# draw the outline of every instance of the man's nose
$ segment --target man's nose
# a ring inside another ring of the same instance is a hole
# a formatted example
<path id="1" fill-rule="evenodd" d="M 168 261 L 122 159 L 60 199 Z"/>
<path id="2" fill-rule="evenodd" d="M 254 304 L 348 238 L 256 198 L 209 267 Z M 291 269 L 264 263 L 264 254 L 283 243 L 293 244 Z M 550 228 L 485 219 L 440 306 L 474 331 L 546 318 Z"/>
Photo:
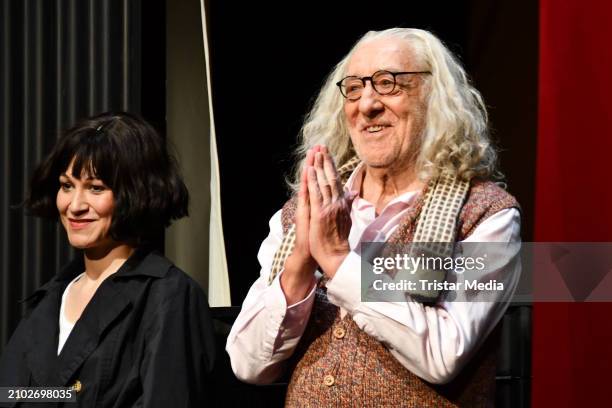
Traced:
<path id="1" fill-rule="evenodd" d="M 381 95 L 377 93 L 372 85 L 371 81 L 367 81 L 365 86 L 362 92 L 359 102 L 359 108 L 360 112 L 367 116 L 372 116 L 378 113 L 384 109 L 384 106 L 381 101 Z"/>

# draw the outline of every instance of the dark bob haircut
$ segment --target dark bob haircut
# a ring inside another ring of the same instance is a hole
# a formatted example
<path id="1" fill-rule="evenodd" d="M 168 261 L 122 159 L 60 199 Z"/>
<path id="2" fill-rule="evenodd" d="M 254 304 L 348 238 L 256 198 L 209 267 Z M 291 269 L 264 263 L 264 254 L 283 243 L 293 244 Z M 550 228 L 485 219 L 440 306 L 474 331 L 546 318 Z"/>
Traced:
<path id="1" fill-rule="evenodd" d="M 29 193 L 24 203 L 28 214 L 58 220 L 56 197 L 60 185 L 59 177 L 72 164 L 72 177 L 79 178 L 83 175 L 99 178 L 113 191 L 114 209 L 110 233 L 114 240 L 140 246 L 152 241 L 157 234 L 174 220 L 179 219 L 188 215 L 189 194 L 180 174 L 175 160 L 169 153 L 165 142 L 151 125 L 141 118 L 132 114 L 120 112 L 116 113 L 106 113 L 81 121 L 63 133 L 49 154 L 36 169 L 31 181 Z"/>

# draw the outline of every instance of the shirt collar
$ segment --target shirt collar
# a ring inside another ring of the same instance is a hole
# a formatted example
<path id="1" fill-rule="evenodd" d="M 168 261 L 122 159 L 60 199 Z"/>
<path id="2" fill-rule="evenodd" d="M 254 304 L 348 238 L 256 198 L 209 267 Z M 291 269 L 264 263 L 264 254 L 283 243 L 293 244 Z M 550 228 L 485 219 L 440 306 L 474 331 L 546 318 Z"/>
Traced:
<path id="1" fill-rule="evenodd" d="M 109 279 L 118 279 L 129 278 L 139 276 L 147 276 L 155 278 L 163 278 L 167 273 L 173 264 L 166 258 L 154 250 L 143 248 L 138 248 L 133 253 L 119 269 L 119 270 L 110 276 Z M 63 288 L 78 275 L 82 273 L 85 268 L 82 254 L 79 250 L 75 259 L 65 266 L 61 270 L 55 277 L 20 302 L 29 302 L 41 297 L 45 293 Z"/>
<path id="2" fill-rule="evenodd" d="M 116 272 L 110 277 L 117 278 L 140 276 L 148 276 L 156 278 L 161 278 L 165 276 L 172 264 L 171 262 L 156 251 L 145 248 L 138 248 L 132 254 Z M 79 274 L 83 272 L 85 268 L 82 254 L 78 253 L 79 255 L 59 272 L 54 280 L 61 281 L 69 281 L 75 278 Z"/>
<path id="3" fill-rule="evenodd" d="M 349 191 L 354 191 L 359 193 L 363 180 L 363 173 L 365 166 L 363 162 L 360 162 L 357 166 L 353 171 L 345 184 L 345 189 Z"/>

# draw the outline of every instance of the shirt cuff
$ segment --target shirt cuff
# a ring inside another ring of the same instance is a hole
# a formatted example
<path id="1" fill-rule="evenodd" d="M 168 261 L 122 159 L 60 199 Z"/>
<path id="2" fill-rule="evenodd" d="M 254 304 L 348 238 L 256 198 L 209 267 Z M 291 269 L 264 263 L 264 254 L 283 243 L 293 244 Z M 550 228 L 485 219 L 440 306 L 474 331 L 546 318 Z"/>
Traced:
<path id="1" fill-rule="evenodd" d="M 269 334 L 276 333 L 281 339 L 285 339 L 301 335 L 308 320 L 314 303 L 316 288 L 316 280 L 313 275 L 310 291 L 306 297 L 300 301 L 291 305 L 287 306 L 285 295 L 282 289 L 280 282 L 281 277 L 284 272 L 284 268 L 278 274 L 273 281 L 269 289 L 270 295 L 265 297 L 266 308 L 269 312 L 271 316 L 277 317 L 269 327 Z"/>
<path id="2" fill-rule="evenodd" d="M 352 315 L 361 304 L 361 256 L 351 250 L 341 264 L 333 278 L 326 283 L 328 297 L 331 303 L 346 310 Z"/>

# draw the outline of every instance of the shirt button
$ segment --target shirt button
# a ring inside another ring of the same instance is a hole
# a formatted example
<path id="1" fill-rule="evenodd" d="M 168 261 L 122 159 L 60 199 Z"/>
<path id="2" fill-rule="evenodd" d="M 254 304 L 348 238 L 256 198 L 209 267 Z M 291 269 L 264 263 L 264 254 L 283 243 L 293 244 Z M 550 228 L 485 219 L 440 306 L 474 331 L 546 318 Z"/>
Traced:
<path id="1" fill-rule="evenodd" d="M 324 384 L 329 387 L 330 387 L 334 384 L 335 380 L 333 376 L 331 375 L 326 375 L 324 378 Z"/>
<path id="2" fill-rule="evenodd" d="M 342 327 L 338 327 L 334 329 L 333 334 L 337 339 L 341 339 L 345 336 L 346 332 L 344 328 Z"/>
<path id="3" fill-rule="evenodd" d="M 69 388 L 72 388 L 76 393 L 80 393 L 82 389 L 82 383 L 78 380 Z"/>

